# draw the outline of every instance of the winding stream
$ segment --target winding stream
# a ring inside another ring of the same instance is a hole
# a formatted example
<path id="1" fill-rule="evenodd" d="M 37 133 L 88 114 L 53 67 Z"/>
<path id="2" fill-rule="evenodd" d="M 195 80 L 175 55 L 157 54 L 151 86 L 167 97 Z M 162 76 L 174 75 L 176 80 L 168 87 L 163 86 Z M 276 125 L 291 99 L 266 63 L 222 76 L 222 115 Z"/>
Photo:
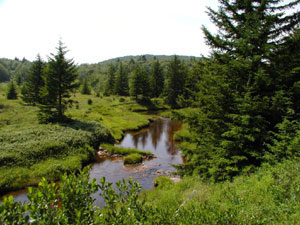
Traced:
<path id="1" fill-rule="evenodd" d="M 90 175 L 90 179 L 96 178 L 98 180 L 105 175 L 107 181 L 115 183 L 123 178 L 127 179 L 131 176 L 134 181 L 138 182 L 142 185 L 143 189 L 153 189 L 153 181 L 155 177 L 162 175 L 168 175 L 176 169 L 172 165 L 183 163 L 183 159 L 181 156 L 179 151 L 175 145 L 175 141 L 173 139 L 173 134 L 181 128 L 181 122 L 163 118 L 159 118 L 150 124 L 150 126 L 139 131 L 135 132 L 127 132 L 122 141 L 116 146 L 131 148 L 135 148 L 143 150 L 147 150 L 153 152 L 156 157 L 150 160 L 146 160 L 141 164 L 133 166 L 124 166 L 123 163 L 122 158 L 110 158 L 110 157 L 99 159 L 91 166 Z M 22 191 L 8 193 L 14 195 L 15 201 L 25 201 L 27 198 L 27 190 L 21 190 Z M 93 197 L 96 198 L 96 205 L 103 205 L 104 202 L 97 192 Z"/>

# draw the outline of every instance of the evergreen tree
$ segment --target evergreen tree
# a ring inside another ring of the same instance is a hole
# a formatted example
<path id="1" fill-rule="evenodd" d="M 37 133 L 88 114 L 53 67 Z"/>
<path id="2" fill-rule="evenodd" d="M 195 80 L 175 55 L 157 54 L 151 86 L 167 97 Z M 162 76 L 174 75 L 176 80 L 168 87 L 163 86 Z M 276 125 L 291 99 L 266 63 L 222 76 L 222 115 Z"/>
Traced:
<path id="1" fill-rule="evenodd" d="M 142 74 L 143 72 L 140 67 L 139 64 L 136 64 L 135 68 L 132 73 L 131 77 L 130 88 L 130 94 L 131 96 L 135 96 L 136 100 L 138 97 L 138 95 L 142 94 L 142 79 L 141 79 L 143 75 Z"/>
<path id="2" fill-rule="evenodd" d="M 72 102 L 69 98 L 71 93 L 79 86 L 76 82 L 77 74 L 76 67 L 74 64 L 73 60 L 69 60 L 65 58 L 65 54 L 67 53 L 66 48 L 60 40 L 59 45 L 57 49 L 58 50 L 56 55 L 52 54 L 51 53 L 52 57 L 49 57 L 49 61 L 45 70 L 44 79 L 45 85 L 41 91 L 43 99 L 42 103 L 40 106 L 40 111 L 39 116 L 40 122 L 57 122 L 61 121 L 65 119 L 64 112 L 66 109 Z"/>
<path id="3" fill-rule="evenodd" d="M 130 94 L 131 96 L 135 96 L 136 100 L 138 97 L 138 95 L 142 95 L 144 97 L 149 97 L 150 95 L 150 87 L 149 80 L 148 76 L 146 72 L 143 68 L 141 68 L 139 64 L 136 64 L 136 66 L 133 72 L 131 77 Z"/>
<path id="4" fill-rule="evenodd" d="M 128 78 L 128 74 L 122 63 L 120 61 L 119 67 L 116 73 L 116 79 L 115 86 L 114 91 L 115 89 L 115 94 L 117 94 L 123 96 L 128 96 L 129 92 Z"/>
<path id="5" fill-rule="evenodd" d="M 17 75 L 16 73 L 15 79 L 18 86 L 20 86 L 22 83 L 23 82 L 22 77 L 20 73 L 18 73 Z"/>
<path id="6" fill-rule="evenodd" d="M 170 61 L 167 72 L 167 78 L 166 89 L 167 101 L 169 105 L 173 108 L 174 108 L 178 107 L 177 100 L 178 100 L 178 96 L 183 94 L 184 85 L 185 83 L 186 73 L 186 69 L 184 64 L 175 54 L 174 59 Z"/>
<path id="7" fill-rule="evenodd" d="M 162 94 L 164 86 L 164 77 L 162 68 L 158 60 L 156 60 L 153 64 L 151 73 L 151 77 L 150 81 L 151 83 L 152 97 L 158 97 Z"/>
<path id="8" fill-rule="evenodd" d="M 187 74 L 183 90 L 183 94 L 178 97 L 177 103 L 182 107 L 192 107 L 197 105 L 197 102 L 195 97 L 197 92 L 199 92 L 199 88 L 197 84 L 198 84 L 201 79 L 202 76 L 204 71 L 204 67 L 205 63 L 204 64 L 204 59 L 198 60 L 200 61 L 194 61 L 196 60 L 192 58 L 191 57 L 191 61 L 193 59 L 193 64 L 191 69 L 187 70 Z"/>
<path id="9" fill-rule="evenodd" d="M 10 81 L 9 80 L 9 73 L 7 69 L 1 64 L 0 65 L 0 82 Z"/>
<path id="10" fill-rule="evenodd" d="M 142 90 L 142 94 L 143 98 L 147 98 L 151 96 L 151 92 L 150 79 L 148 74 L 144 68 L 142 68 L 141 78 Z"/>
<path id="11" fill-rule="evenodd" d="M 110 95 L 114 94 L 115 82 L 115 74 L 116 70 L 114 65 L 110 63 L 108 71 L 107 80 L 105 86 L 104 94 L 106 95 Z"/>
<path id="12" fill-rule="evenodd" d="M 41 58 L 39 54 L 36 59 L 33 63 L 29 73 L 25 81 L 21 91 L 22 95 L 21 99 L 25 102 L 30 103 L 41 103 L 41 98 L 40 93 L 41 89 L 44 85 L 44 81 L 42 77 L 43 75 L 43 71 L 45 67 L 45 63 L 44 63 Z"/>
<path id="13" fill-rule="evenodd" d="M 271 142 L 272 137 L 270 134 L 277 131 L 277 124 L 281 123 L 288 112 L 289 99 L 286 92 L 282 88 L 282 75 L 278 71 L 278 50 L 285 45 L 287 38 L 299 24 L 299 12 L 284 15 L 284 11 L 298 4 L 299 0 L 286 4 L 281 4 L 281 1 L 268 0 L 262 1 L 245 0 L 239 1 L 233 0 L 229 1 L 219 0 L 220 6 L 218 11 L 209 8 L 209 16 L 221 32 L 215 35 L 211 33 L 204 27 L 203 29 L 207 42 L 213 50 L 211 60 L 206 66 L 206 72 L 198 84 L 199 92 L 195 95 L 199 110 L 190 120 L 191 129 L 196 141 L 197 150 L 190 153 L 191 162 L 181 168 L 195 171 L 205 176 L 219 181 L 237 175 L 242 169 L 250 171 L 254 166 L 260 165 L 270 153 L 267 147 Z"/>
<path id="14" fill-rule="evenodd" d="M 8 86 L 7 95 L 7 99 L 16 99 L 18 98 L 17 91 L 15 85 L 13 81 L 11 81 Z"/>
<path id="15" fill-rule="evenodd" d="M 88 83 L 87 78 L 84 78 L 82 84 L 81 90 L 81 94 L 88 95 L 92 94 L 91 93 L 91 89 Z"/>

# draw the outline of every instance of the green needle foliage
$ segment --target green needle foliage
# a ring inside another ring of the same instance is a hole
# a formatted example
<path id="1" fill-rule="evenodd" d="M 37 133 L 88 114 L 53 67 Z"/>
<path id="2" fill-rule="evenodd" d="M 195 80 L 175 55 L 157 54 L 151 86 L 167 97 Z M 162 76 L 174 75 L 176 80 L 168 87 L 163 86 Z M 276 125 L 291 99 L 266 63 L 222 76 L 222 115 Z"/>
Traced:
<path id="1" fill-rule="evenodd" d="M 146 72 L 143 68 L 141 68 L 139 64 L 136 64 L 136 66 L 131 76 L 130 95 L 135 97 L 137 99 L 139 95 L 142 95 L 144 97 L 149 97 L 150 95 L 150 87 L 149 80 L 148 76 Z"/>
<path id="2" fill-rule="evenodd" d="M 152 97 L 158 97 L 163 93 L 164 85 L 164 77 L 163 70 L 158 60 L 156 60 L 153 64 L 152 66 L 151 77 L 150 81 L 152 93 Z"/>
<path id="3" fill-rule="evenodd" d="M 129 92 L 128 78 L 128 74 L 126 68 L 125 69 L 122 63 L 121 64 L 120 62 L 119 67 L 116 73 L 116 80 L 114 89 L 115 94 L 117 94 L 121 96 L 128 96 Z"/>
<path id="4" fill-rule="evenodd" d="M 18 96 L 15 84 L 14 85 L 14 81 L 11 81 L 9 84 L 7 92 L 7 99 L 17 99 L 18 97 Z"/>
<path id="5" fill-rule="evenodd" d="M 185 64 L 175 55 L 173 59 L 169 63 L 169 65 L 167 71 L 167 78 L 166 87 L 165 91 L 167 96 L 167 101 L 169 105 L 173 108 L 177 108 L 178 106 L 177 100 L 179 95 L 183 94 L 184 87 L 186 76 L 186 71 Z"/>
<path id="6" fill-rule="evenodd" d="M 203 27 L 206 40 L 212 49 L 211 57 L 198 66 L 203 72 L 197 85 L 199 91 L 194 94 L 195 104 L 198 109 L 188 120 L 193 134 L 191 138 L 196 145 L 196 149 L 183 148 L 190 161 L 181 167 L 185 173 L 196 173 L 213 180 L 222 180 L 229 179 L 243 171 L 251 171 L 265 161 L 272 159 L 281 160 L 281 154 L 293 158 L 299 156 L 299 152 L 295 152 L 290 141 L 282 151 L 290 149 L 288 154 L 273 151 L 271 146 L 285 140 L 289 136 L 293 139 L 292 143 L 298 143 L 299 136 L 295 136 L 297 128 L 286 130 L 284 138 L 281 128 L 287 127 L 281 123 L 288 119 L 292 123 L 299 124 L 299 115 L 297 111 L 300 102 L 294 97 L 298 96 L 299 78 L 299 48 L 292 48 L 298 46 L 299 35 L 296 29 L 300 22 L 299 12 L 291 12 L 289 16 L 283 12 L 300 3 L 299 1 L 293 1 L 289 4 L 271 0 L 261 1 L 227 1 L 219 0 L 220 6 L 218 11 L 209 8 L 208 15 L 218 28 L 220 32 L 216 34 L 210 33 L 207 28 Z M 288 61 L 287 53 L 293 53 L 289 57 L 293 60 Z"/>
<path id="7" fill-rule="evenodd" d="M 42 60 L 39 54 L 36 59 L 33 63 L 31 67 L 30 71 L 26 79 L 21 91 L 22 95 L 22 100 L 25 102 L 34 104 L 38 103 L 42 103 L 41 96 L 41 89 L 44 85 L 43 74 L 45 66 L 45 64 Z"/>
<path id="8" fill-rule="evenodd" d="M 86 78 L 84 79 L 83 80 L 81 88 L 81 94 L 90 95 L 91 93 L 91 89 Z"/>
<path id="9" fill-rule="evenodd" d="M 9 73 L 7 69 L 1 64 L 0 65 L 0 82 L 10 81 L 9 80 Z"/>
<path id="10" fill-rule="evenodd" d="M 69 100 L 70 93 L 74 91 L 78 86 L 76 82 L 77 74 L 76 67 L 73 61 L 65 58 L 65 54 L 67 53 L 66 48 L 60 40 L 59 42 L 58 51 L 56 55 L 52 54 L 46 67 L 44 76 L 43 76 L 45 84 L 41 91 L 43 100 L 43 103 L 39 105 L 40 109 L 39 118 L 40 122 L 53 122 L 64 121 L 65 119 L 64 113 L 67 107 L 71 105 L 73 101 Z"/>
<path id="11" fill-rule="evenodd" d="M 108 71 L 108 75 L 107 75 L 108 77 L 105 85 L 105 89 L 104 94 L 106 95 L 110 95 L 114 94 L 115 80 L 115 75 L 116 69 L 114 65 L 110 63 Z"/>

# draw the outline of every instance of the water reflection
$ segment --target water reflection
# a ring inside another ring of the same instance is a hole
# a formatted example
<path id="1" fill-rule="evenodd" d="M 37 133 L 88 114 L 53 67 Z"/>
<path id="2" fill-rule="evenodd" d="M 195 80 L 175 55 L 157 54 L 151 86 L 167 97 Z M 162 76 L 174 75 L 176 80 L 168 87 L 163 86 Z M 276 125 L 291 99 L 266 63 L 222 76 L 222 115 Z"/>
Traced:
<path id="1" fill-rule="evenodd" d="M 131 148 L 135 148 L 143 150 L 147 150 L 153 152 L 156 158 L 145 161 L 141 164 L 136 166 L 124 166 L 121 159 L 112 161 L 112 159 L 107 159 L 104 161 L 96 163 L 92 166 L 90 173 L 91 179 L 95 178 L 98 180 L 105 175 L 107 181 L 114 183 L 123 178 L 127 179 L 130 177 L 141 184 L 144 189 L 153 189 L 153 179 L 157 176 L 171 173 L 175 171 L 174 167 L 172 165 L 183 163 L 183 160 L 178 149 L 177 148 L 173 139 L 174 132 L 181 128 L 181 122 L 162 118 L 153 122 L 149 127 L 136 132 L 128 132 L 123 139 L 121 143 L 116 146 Z M 99 193 L 94 195 L 97 205 L 103 205 L 103 200 L 98 197 Z"/>

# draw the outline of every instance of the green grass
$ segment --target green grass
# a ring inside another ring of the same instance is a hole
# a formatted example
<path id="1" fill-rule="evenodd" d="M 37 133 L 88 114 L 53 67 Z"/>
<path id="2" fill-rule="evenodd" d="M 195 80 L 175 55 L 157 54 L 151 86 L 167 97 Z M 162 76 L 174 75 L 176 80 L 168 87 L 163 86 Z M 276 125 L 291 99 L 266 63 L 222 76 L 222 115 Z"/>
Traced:
<path id="1" fill-rule="evenodd" d="M 107 150 L 107 152 L 111 154 L 124 155 L 122 156 L 136 153 L 141 155 L 144 156 L 153 156 L 153 153 L 149 151 L 145 151 L 137 149 L 131 148 L 127 148 L 117 147 L 112 145 L 106 144 L 100 145 L 103 147 Z"/>
<path id="2" fill-rule="evenodd" d="M 147 205 L 156 208 L 160 218 L 168 218 L 168 224 L 253 224 L 299 224 L 300 212 L 300 165 L 299 161 L 288 161 L 274 166 L 265 165 L 254 174 L 250 175 L 243 175 L 236 178 L 233 182 L 217 183 L 205 183 L 196 177 L 186 177 L 182 181 L 175 184 L 170 184 L 163 188 L 147 191 L 142 194 L 141 199 L 145 200 Z"/>
<path id="3" fill-rule="evenodd" d="M 163 176 L 158 176 L 160 177 L 156 177 L 154 180 L 154 187 L 159 188 L 165 188 L 173 184 L 173 183 L 169 177 Z"/>
<path id="4" fill-rule="evenodd" d="M 141 155 L 137 153 L 133 153 L 131 154 L 130 154 L 124 157 L 124 164 L 135 164 L 142 163 L 143 159 L 142 160 L 142 155 Z"/>
<path id="5" fill-rule="evenodd" d="M 117 96 L 105 97 L 96 97 L 92 95 L 82 95 L 78 93 L 71 97 L 77 102 L 72 106 L 74 107 L 67 110 L 66 115 L 72 119 L 72 123 L 50 124 L 45 125 L 39 124 L 37 116 L 38 108 L 27 104 L 23 103 L 20 97 L 16 100 L 6 100 L 7 83 L 0 83 L 0 193 L 38 183 L 42 176 L 44 176 L 49 179 L 57 179 L 61 172 L 80 169 L 83 165 L 93 160 L 94 154 L 93 148 L 97 149 L 101 143 L 113 143 L 115 139 L 121 139 L 126 130 L 136 130 L 149 124 L 149 115 L 143 115 L 132 111 L 146 110 L 152 107 L 160 107 L 161 102 L 150 105 L 137 103 L 136 101 L 128 97 L 121 98 Z M 152 155 L 151 153 L 139 152 L 144 155 Z M 88 104 L 88 99 L 92 99 L 92 104 Z M 130 151 L 133 153 L 138 151 Z"/>
<path id="6" fill-rule="evenodd" d="M 141 114 L 131 111 L 139 107 L 143 107 L 143 110 L 147 110 L 147 107 L 142 106 L 136 103 L 136 101 L 128 97 L 111 96 L 102 98 L 89 95 L 75 94 L 75 100 L 78 101 L 79 108 L 74 107 L 68 110 L 67 115 L 75 119 L 83 121 L 95 121 L 100 123 L 110 130 L 115 139 L 121 139 L 125 131 L 130 130 L 136 130 L 141 128 L 149 124 L 149 116 Z M 88 99 L 92 100 L 93 104 L 91 105 L 87 104 Z M 120 98 L 126 99 L 124 102 L 120 102 Z"/>
<path id="7" fill-rule="evenodd" d="M 190 132 L 189 131 L 189 125 L 185 123 L 184 123 L 181 128 L 181 129 L 175 132 L 174 136 L 174 140 L 177 141 L 188 141 L 191 136 Z"/>

